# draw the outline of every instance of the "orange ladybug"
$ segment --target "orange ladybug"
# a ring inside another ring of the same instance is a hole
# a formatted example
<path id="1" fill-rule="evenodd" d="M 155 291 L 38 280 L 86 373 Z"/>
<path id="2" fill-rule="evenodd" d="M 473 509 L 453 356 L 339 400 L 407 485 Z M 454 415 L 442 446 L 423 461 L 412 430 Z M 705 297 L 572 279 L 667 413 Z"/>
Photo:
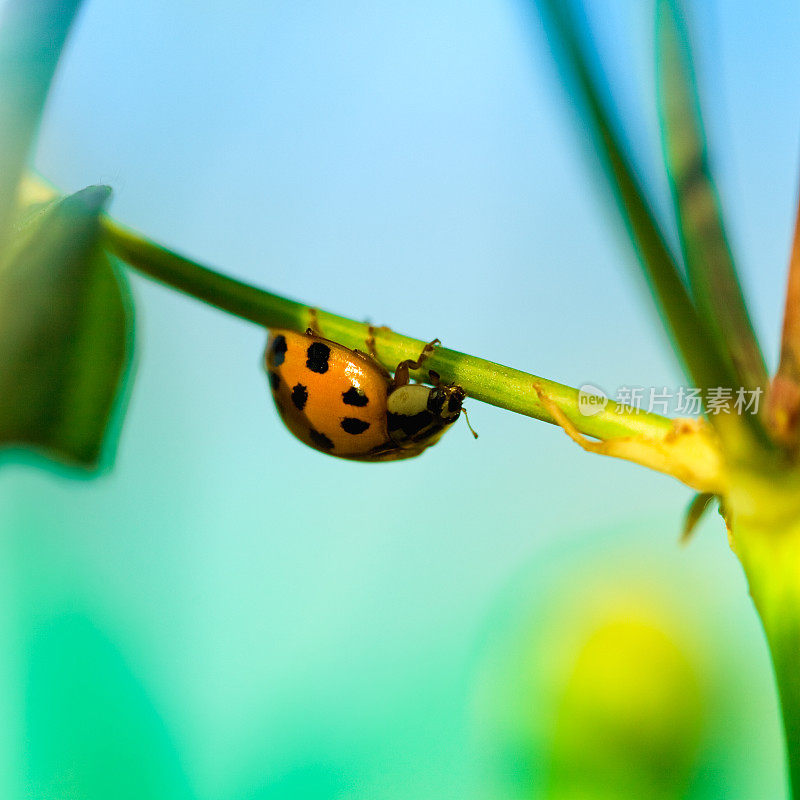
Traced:
<path id="1" fill-rule="evenodd" d="M 427 345 L 416 361 L 408 360 L 399 363 L 392 376 L 371 356 L 319 336 L 309 329 L 305 334 L 284 330 L 271 331 L 266 348 L 265 362 L 274 400 L 282 419 L 291 432 L 304 443 L 327 454 L 349 459 L 367 461 L 387 461 L 413 457 L 435 443 L 460 415 L 465 394 L 461 387 L 439 384 L 437 375 L 430 372 L 434 387 L 410 383 L 409 371 L 420 367 L 439 340 Z"/>

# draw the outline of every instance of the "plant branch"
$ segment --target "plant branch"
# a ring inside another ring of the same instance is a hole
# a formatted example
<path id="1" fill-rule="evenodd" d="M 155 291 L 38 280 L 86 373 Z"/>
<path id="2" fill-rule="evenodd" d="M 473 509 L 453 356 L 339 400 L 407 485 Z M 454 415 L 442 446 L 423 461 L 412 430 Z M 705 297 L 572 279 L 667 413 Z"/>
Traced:
<path id="1" fill-rule="evenodd" d="M 425 381 L 428 370 L 435 370 L 445 382 L 460 384 L 470 398 L 550 423 L 611 444 L 609 448 L 594 451 L 626 459 L 670 475 L 700 491 L 722 492 L 725 480 L 725 469 L 716 435 L 702 420 L 692 424 L 647 412 L 635 412 L 608 399 L 600 412 L 587 415 L 581 412 L 578 389 L 447 348 L 438 346 L 426 362 L 424 370 L 411 375 Z M 164 247 L 106 216 L 101 219 L 104 246 L 122 261 L 152 279 L 221 310 L 269 329 L 288 329 L 303 333 L 312 323 L 327 337 L 353 349 L 364 349 L 368 337 L 373 334 L 378 362 L 391 371 L 404 359 L 415 359 L 427 342 L 399 334 L 386 327 L 375 327 L 262 290 L 195 262 Z M 45 203 L 57 196 L 56 190 L 37 176 L 27 176 L 21 185 L 20 202 L 24 207 Z"/>
<path id="2" fill-rule="evenodd" d="M 724 470 L 716 438 L 708 425 L 701 421 L 674 420 L 648 412 L 627 412 L 610 399 L 599 413 L 587 416 L 581 412 L 577 389 L 447 348 L 437 347 L 424 366 L 438 372 L 444 381 L 460 385 L 469 397 L 521 414 L 557 424 L 573 436 L 573 431 L 603 440 L 604 445 L 591 451 L 629 460 L 670 475 L 700 491 L 721 492 L 724 484 Z M 373 334 L 378 361 L 392 371 L 400 361 L 418 356 L 426 342 L 396 333 L 385 327 L 377 328 L 264 291 L 203 266 L 158 245 L 106 217 L 104 224 L 106 246 L 126 263 L 154 279 L 227 312 L 268 328 L 304 331 L 312 324 L 326 337 L 354 349 L 364 349 L 367 337 Z M 425 380 L 425 370 L 415 376 Z"/>
<path id="3" fill-rule="evenodd" d="M 109 249 L 126 263 L 154 279 L 227 312 L 267 328 L 304 331 L 314 322 L 324 336 L 354 349 L 363 349 L 370 332 L 369 325 L 285 298 L 234 279 L 196 263 L 136 234 L 107 217 L 104 221 L 105 240 Z M 438 372 L 443 380 L 460 384 L 470 397 L 522 414 L 554 423 L 552 415 L 539 398 L 536 386 L 541 387 L 583 433 L 602 439 L 640 435 L 663 436 L 672 428 L 672 421 L 655 413 L 621 413 L 617 404 L 610 400 L 604 411 L 594 416 L 583 416 L 578 409 L 578 389 L 443 347 L 438 346 L 424 367 Z M 385 327 L 373 328 L 378 360 L 388 369 L 392 369 L 402 360 L 416 357 L 425 345 L 424 341 L 396 333 Z"/>

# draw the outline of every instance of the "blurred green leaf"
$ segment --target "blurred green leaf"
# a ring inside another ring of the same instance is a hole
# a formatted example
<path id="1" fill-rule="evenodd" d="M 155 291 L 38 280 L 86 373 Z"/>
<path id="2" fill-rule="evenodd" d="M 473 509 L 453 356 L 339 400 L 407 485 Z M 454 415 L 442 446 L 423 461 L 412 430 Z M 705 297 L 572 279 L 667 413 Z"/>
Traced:
<path id="1" fill-rule="evenodd" d="M 16 199 L 16 192 L 40 119 L 50 84 L 68 33 L 80 5 L 80 0 L 8 0 L 3 6 L 3 12 L 0 18 L 0 253 L 4 249 Z"/>
<path id="2" fill-rule="evenodd" d="M 698 387 L 736 387 L 734 376 L 713 345 L 712 339 L 703 319 L 697 312 L 690 297 L 679 266 L 666 243 L 666 239 L 641 185 L 606 102 L 607 89 L 597 68 L 590 67 L 596 60 L 589 41 L 580 34 L 569 3 L 559 0 L 535 0 L 546 27 L 549 40 L 585 122 L 594 138 L 597 150 L 616 198 L 634 248 L 664 321 L 688 375 Z"/>
<path id="3" fill-rule="evenodd" d="M 131 302 L 128 287 L 99 245 L 100 229 L 99 217 L 111 191 L 106 187 L 91 187 L 29 213 L 0 267 L 0 446 L 29 448 L 68 465 L 96 468 L 100 463 L 104 445 L 131 356 L 132 328 Z"/>
<path id="4" fill-rule="evenodd" d="M 695 664 L 681 643 L 647 617 L 636 618 L 636 613 L 627 608 L 619 617 L 601 621 L 582 643 L 570 670 L 558 708 L 545 794 L 548 800 L 668 800 L 687 796 L 698 757 L 705 715 L 703 692 Z"/>
<path id="5" fill-rule="evenodd" d="M 728 242 L 719 201 L 708 160 L 706 139 L 698 100 L 688 34 L 677 3 L 673 0 L 658 0 L 656 23 L 658 97 L 665 162 L 670 182 L 690 287 L 699 313 L 706 321 L 719 351 L 728 357 L 741 385 L 749 389 L 766 386 L 768 378 L 764 361 L 747 309 Z"/>
<path id="6" fill-rule="evenodd" d="M 192 795 L 170 736 L 148 696 L 113 645 L 83 616 L 74 614 L 53 619 L 39 628 L 30 646 L 26 706 L 26 725 L 27 799 L 35 800 L 188 800 Z"/>

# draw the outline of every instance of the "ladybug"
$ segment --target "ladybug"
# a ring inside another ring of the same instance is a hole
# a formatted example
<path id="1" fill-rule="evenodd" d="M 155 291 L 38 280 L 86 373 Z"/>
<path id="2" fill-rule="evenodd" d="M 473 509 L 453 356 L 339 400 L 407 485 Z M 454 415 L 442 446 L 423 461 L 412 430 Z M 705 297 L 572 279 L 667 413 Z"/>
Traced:
<path id="1" fill-rule="evenodd" d="M 266 349 L 265 360 L 273 397 L 282 419 L 291 432 L 307 445 L 331 455 L 360 461 L 388 461 L 414 457 L 437 441 L 460 415 L 465 394 L 461 387 L 441 384 L 436 373 L 429 373 L 434 387 L 409 382 L 409 371 L 420 367 L 439 340 L 429 343 L 416 361 L 406 360 L 397 365 L 393 377 L 374 357 L 324 338 L 308 328 L 305 334 L 284 330 L 271 330 Z"/>

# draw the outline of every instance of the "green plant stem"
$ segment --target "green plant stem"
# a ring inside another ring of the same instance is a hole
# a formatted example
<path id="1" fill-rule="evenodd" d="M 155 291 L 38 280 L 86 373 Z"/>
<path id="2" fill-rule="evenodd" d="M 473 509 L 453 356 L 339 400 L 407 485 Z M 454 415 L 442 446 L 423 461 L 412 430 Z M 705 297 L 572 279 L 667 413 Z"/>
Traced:
<path id="1" fill-rule="evenodd" d="M 776 679 L 786 742 L 791 797 L 797 800 L 800 796 L 800 609 L 795 605 L 779 627 L 768 629 L 767 634 Z"/>
<path id="2" fill-rule="evenodd" d="M 735 481 L 732 502 L 746 508 L 748 513 L 739 519 L 734 511 L 731 530 L 733 546 L 742 563 L 749 585 L 752 598 L 763 625 L 774 669 L 785 735 L 791 797 L 800 800 L 800 477 L 795 472 L 784 475 L 760 476 L 757 482 L 751 480 L 744 493 L 739 482 Z"/>
<path id="3" fill-rule="evenodd" d="M 106 218 L 104 222 L 105 238 L 108 248 L 126 263 L 152 278 L 218 308 L 267 328 L 303 331 L 314 323 L 324 336 L 355 349 L 364 349 L 369 330 L 368 325 L 284 298 L 218 273 L 177 254 Z M 641 435 L 660 439 L 673 428 L 671 419 L 652 413 L 619 413 L 617 405 L 611 401 L 601 413 L 591 416 L 581 414 L 578 407 L 578 391 L 571 387 L 447 348 L 437 347 L 424 369 L 437 371 L 444 381 L 460 384 L 470 397 L 518 413 L 553 423 L 554 419 L 538 396 L 537 385 L 555 403 L 583 434 L 603 439 Z M 425 343 L 382 327 L 374 329 L 377 358 L 387 369 L 392 369 L 403 359 L 417 357 Z"/>

